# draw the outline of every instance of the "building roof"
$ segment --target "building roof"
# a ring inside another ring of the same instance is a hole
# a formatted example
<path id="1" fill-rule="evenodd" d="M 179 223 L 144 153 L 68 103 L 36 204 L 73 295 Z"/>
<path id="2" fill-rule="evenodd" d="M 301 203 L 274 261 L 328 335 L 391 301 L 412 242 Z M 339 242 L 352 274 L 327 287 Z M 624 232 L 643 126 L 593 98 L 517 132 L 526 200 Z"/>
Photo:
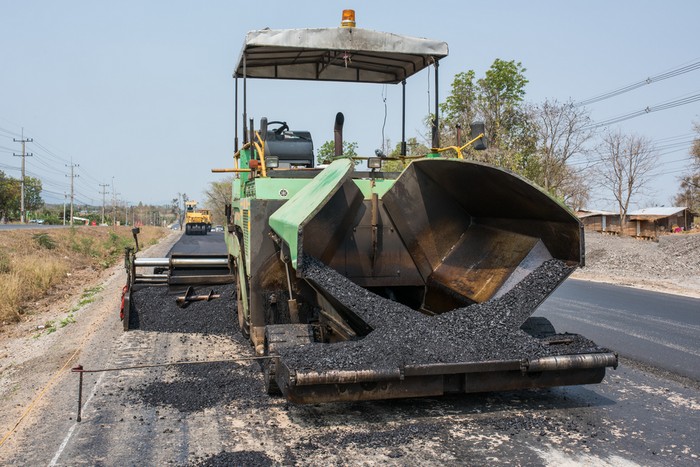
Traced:
<path id="1" fill-rule="evenodd" d="M 670 216 L 678 213 L 683 211 L 687 209 L 687 207 L 652 207 L 631 211 L 628 215 L 643 215 L 666 216 Z"/>
<path id="2" fill-rule="evenodd" d="M 688 207 L 652 207 L 631 211 L 630 210 L 627 214 L 629 220 L 656 220 L 676 215 L 683 212 Z M 577 210 L 577 215 L 580 219 L 597 216 L 615 216 L 620 214 L 615 212 L 599 210 Z"/>
<path id="3" fill-rule="evenodd" d="M 630 220 L 656 220 L 676 215 L 683 212 L 688 207 L 652 207 L 633 211 L 628 213 Z"/>
<path id="4" fill-rule="evenodd" d="M 585 218 L 589 217 L 607 215 L 605 216 L 612 215 L 618 215 L 618 213 L 613 212 L 609 211 L 595 210 L 580 210 L 576 213 L 579 218 Z"/>

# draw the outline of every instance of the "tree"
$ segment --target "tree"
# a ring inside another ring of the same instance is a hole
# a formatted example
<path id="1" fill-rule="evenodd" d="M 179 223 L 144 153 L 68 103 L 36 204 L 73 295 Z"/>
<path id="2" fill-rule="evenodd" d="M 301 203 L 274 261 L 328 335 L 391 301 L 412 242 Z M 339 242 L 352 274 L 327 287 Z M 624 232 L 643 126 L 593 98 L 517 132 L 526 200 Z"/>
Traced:
<path id="1" fill-rule="evenodd" d="M 336 159 L 335 154 L 335 143 L 332 139 L 324 143 L 317 151 L 317 164 L 326 164 Z M 358 143 L 356 142 L 343 141 L 343 151 L 342 158 L 357 157 L 357 149 Z M 355 161 L 356 166 L 360 161 Z"/>
<path id="2" fill-rule="evenodd" d="M 17 217 L 21 208 L 21 184 L 20 179 L 9 177 L 0 170 L 0 219 L 7 219 Z M 41 180 L 31 177 L 25 177 L 25 209 L 28 211 L 35 211 L 43 208 L 44 202 L 41 196 L 42 188 L 42 184 Z"/>
<path id="3" fill-rule="evenodd" d="M 457 145 L 456 130 L 458 126 L 464 129 L 468 128 L 471 123 L 475 121 L 477 113 L 477 102 L 478 90 L 475 83 L 475 73 L 472 69 L 468 71 L 456 74 L 452 84 L 452 90 L 445 102 L 439 105 L 440 111 L 444 114 L 441 120 L 441 141 L 450 145 Z"/>
<path id="4" fill-rule="evenodd" d="M 520 62 L 496 59 L 486 72 L 484 77 L 475 81 L 475 74 L 472 70 L 457 74 L 452 84 L 452 91 L 440 108 L 445 117 L 441 119 L 440 137 L 442 146 L 457 145 L 456 130 L 457 124 L 465 131 L 474 120 L 483 120 L 486 127 L 486 136 L 489 146 L 488 150 L 480 152 L 469 150 L 465 151 L 465 157 L 484 161 L 507 168 L 530 178 L 537 174 L 539 166 L 536 151 L 536 128 L 533 111 L 524 104 L 525 86 L 528 82 L 524 74 L 526 70 Z M 462 138 L 463 145 L 467 138 Z"/>
<path id="5" fill-rule="evenodd" d="M 519 138 L 511 138 L 512 132 L 522 125 L 522 119 L 525 115 L 521 111 L 521 106 L 525 93 L 524 87 L 528 82 L 524 75 L 526 70 L 519 62 L 496 59 L 489 69 L 485 73 L 485 77 L 478 80 L 477 84 L 479 91 L 477 102 L 479 113 L 484 120 L 486 127 L 486 135 L 490 144 L 497 148 L 505 148 L 512 147 L 512 143 Z"/>
<path id="6" fill-rule="evenodd" d="M 206 204 L 211 211 L 215 223 L 224 224 L 226 219 L 225 212 L 225 206 L 231 203 L 232 197 L 232 177 L 228 177 L 220 181 L 214 181 L 210 182 L 209 187 L 205 192 L 206 200 Z"/>
<path id="7" fill-rule="evenodd" d="M 589 128 L 591 120 L 587 111 L 583 108 L 573 106 L 571 102 L 560 103 L 556 101 L 545 100 L 545 102 L 534 109 L 537 135 L 537 151 L 539 158 L 540 170 L 538 176 L 532 179 L 554 196 L 564 200 L 571 199 L 585 200 L 589 196 L 585 193 L 588 189 L 584 176 L 568 163 L 573 157 L 586 155 L 588 150 L 586 146 L 593 136 L 593 131 Z"/>
<path id="8" fill-rule="evenodd" d="M 0 171 L 0 219 L 4 221 L 10 219 L 15 212 L 19 209 L 19 199 L 20 187 L 19 180 L 7 176 L 4 172 Z"/>
<path id="9" fill-rule="evenodd" d="M 430 152 L 428 147 L 418 142 L 416 138 L 412 137 L 407 140 L 406 143 L 407 152 L 406 156 L 411 157 L 421 156 Z M 382 170 L 386 172 L 399 172 L 404 170 L 410 161 L 392 160 L 385 160 L 382 165 Z M 399 157 L 401 153 L 401 143 L 397 143 L 393 151 L 387 156 L 392 157 Z"/>
<path id="10" fill-rule="evenodd" d="M 40 179 L 31 177 L 25 177 L 25 209 L 28 210 L 35 211 L 43 208 L 45 204 L 41 196 L 42 188 L 42 182 Z"/>
<path id="11" fill-rule="evenodd" d="M 684 176 L 680 180 L 679 190 L 674 199 L 674 203 L 678 206 L 686 206 L 691 212 L 696 213 L 700 212 L 700 171 L 695 171 L 697 172 Z"/>
<path id="12" fill-rule="evenodd" d="M 560 195 L 555 195 L 574 211 L 579 211 L 585 207 L 590 197 L 590 184 L 586 174 L 567 167 L 570 172 L 564 179 L 560 187 Z"/>
<path id="13" fill-rule="evenodd" d="M 620 221 L 621 229 L 625 224 L 630 201 L 646 186 L 650 179 L 650 172 L 655 166 L 658 156 L 650 141 L 646 138 L 633 135 L 624 135 L 620 131 L 606 133 L 601 144 L 597 150 L 601 160 L 593 167 L 594 174 L 598 176 L 598 183 L 605 189 L 611 192 L 619 208 Z"/>
<path id="14" fill-rule="evenodd" d="M 696 213 L 700 212 L 700 123 L 694 123 L 694 129 L 697 134 L 690 151 L 690 155 L 694 158 L 694 163 L 689 173 L 684 175 L 680 179 L 680 183 L 679 190 L 674 200 L 675 204 L 679 206 L 687 206 L 692 212 Z"/>

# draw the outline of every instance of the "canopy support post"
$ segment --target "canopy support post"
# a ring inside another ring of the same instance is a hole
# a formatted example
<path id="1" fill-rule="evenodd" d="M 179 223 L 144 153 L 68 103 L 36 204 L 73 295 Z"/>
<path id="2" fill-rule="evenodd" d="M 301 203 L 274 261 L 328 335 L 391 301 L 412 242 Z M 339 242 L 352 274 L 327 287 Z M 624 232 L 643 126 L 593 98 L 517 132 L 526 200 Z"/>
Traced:
<path id="1" fill-rule="evenodd" d="M 401 156 L 406 156 L 406 138 L 405 134 L 406 120 L 406 81 L 405 78 L 402 82 L 402 131 L 401 148 L 400 152 Z"/>

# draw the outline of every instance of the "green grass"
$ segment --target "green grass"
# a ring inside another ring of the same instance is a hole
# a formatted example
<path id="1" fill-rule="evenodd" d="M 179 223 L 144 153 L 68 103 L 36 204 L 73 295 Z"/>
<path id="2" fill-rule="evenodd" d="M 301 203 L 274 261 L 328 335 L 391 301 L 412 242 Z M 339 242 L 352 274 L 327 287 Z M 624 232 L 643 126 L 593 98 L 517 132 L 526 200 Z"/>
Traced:
<path id="1" fill-rule="evenodd" d="M 103 290 L 103 286 L 100 285 L 90 288 L 84 290 L 80 298 L 77 303 L 69 312 L 70 313 L 74 312 L 79 310 L 86 305 L 94 302 L 97 294 Z"/>
<path id="2" fill-rule="evenodd" d="M 50 237 L 47 233 L 38 233 L 33 235 L 33 238 L 37 243 L 40 247 L 50 250 L 56 249 L 56 243 L 54 239 Z"/>
<path id="3" fill-rule="evenodd" d="M 59 322 L 61 328 L 67 326 L 68 324 L 75 323 L 76 321 L 72 312 L 71 312 L 63 319 Z"/>
<path id="4" fill-rule="evenodd" d="M 85 306 L 95 301 L 97 294 L 103 290 L 103 286 L 99 285 L 84 290 L 76 305 L 75 305 L 68 311 L 66 316 L 58 321 L 58 325 L 55 321 L 47 321 L 44 325 L 43 331 L 33 336 L 35 339 L 40 337 L 43 335 L 48 335 L 54 332 L 59 328 L 62 328 L 76 322 L 75 313 Z"/>

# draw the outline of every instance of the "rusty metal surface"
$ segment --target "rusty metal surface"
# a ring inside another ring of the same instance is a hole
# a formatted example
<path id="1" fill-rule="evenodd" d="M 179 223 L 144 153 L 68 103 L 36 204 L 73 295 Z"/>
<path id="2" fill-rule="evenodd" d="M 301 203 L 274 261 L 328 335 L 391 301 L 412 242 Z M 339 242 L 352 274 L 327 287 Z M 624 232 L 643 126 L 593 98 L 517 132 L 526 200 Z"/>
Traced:
<path id="1" fill-rule="evenodd" d="M 441 182 L 433 180 L 422 171 L 415 168 L 419 161 L 415 161 L 402 174 L 391 189 L 382 198 L 383 204 L 425 282 L 472 223 L 471 216 L 450 193 L 446 192 Z"/>
<path id="2" fill-rule="evenodd" d="M 347 229 L 341 250 L 334 256 L 328 264 L 341 273 L 363 287 L 379 287 L 422 286 L 424 283 L 409 253 L 398 234 L 397 230 L 378 199 L 374 210 L 372 200 L 365 200 L 362 207 L 358 211 L 357 216 L 354 220 L 352 229 Z"/>
<path id="3" fill-rule="evenodd" d="M 526 180 L 496 167 L 464 160 L 432 159 L 414 161 L 382 199 L 383 205 L 427 286 L 423 306 L 426 312 L 438 313 L 503 295 L 535 268 L 552 257 L 563 260 L 571 265 L 583 263 L 583 241 L 580 222 L 570 211 Z"/>
<path id="4" fill-rule="evenodd" d="M 292 385 L 299 386 L 326 385 L 377 382 L 402 380 L 402 371 L 398 368 L 393 369 L 379 370 L 370 369 L 362 370 L 332 370 L 320 372 L 316 371 L 296 371 L 290 374 L 290 380 Z"/>
<path id="5" fill-rule="evenodd" d="M 277 381 L 283 394 L 289 401 L 300 404 L 310 404 L 334 402 L 388 399 L 415 397 L 432 397 L 450 394 L 464 394 L 497 391 L 505 391 L 600 383 L 604 377 L 606 370 L 604 366 L 598 367 L 532 372 L 523 373 L 518 367 L 521 362 L 499 362 L 489 367 L 484 363 L 464 365 L 463 372 L 453 373 L 458 368 L 454 365 L 443 369 L 449 373 L 441 373 L 438 365 L 422 368 L 406 368 L 403 374 L 398 369 L 380 374 L 372 374 L 368 372 L 356 372 L 346 375 L 341 372 L 332 372 L 320 374 L 305 373 L 301 374 L 292 372 L 283 364 L 278 366 Z"/>
<path id="6" fill-rule="evenodd" d="M 413 162 L 382 199 L 424 277 L 436 268 L 449 249 L 471 225 L 482 225 L 510 232 L 541 239 L 554 258 L 577 263 L 582 259 L 580 221 L 565 207 L 523 178 L 501 169 L 471 161 L 448 159 L 427 159 Z"/>
<path id="7" fill-rule="evenodd" d="M 365 200 L 357 186 L 349 179 L 326 205 L 303 228 L 303 254 L 317 258 L 364 287 L 381 286 L 423 286 L 423 281 L 417 271 L 414 263 L 378 197 Z"/>
<path id="8" fill-rule="evenodd" d="M 492 297 L 537 243 L 538 239 L 487 227 L 475 225 L 468 229 L 444 260 L 435 270 L 430 277 L 430 281 L 437 282 L 474 302 L 481 303 Z"/>
<path id="9" fill-rule="evenodd" d="M 349 401 L 376 400 L 429 396 L 438 396 L 443 394 L 443 386 L 442 377 L 437 376 L 431 377 L 407 378 L 403 380 L 387 381 L 372 381 L 338 384 L 320 384 L 301 386 L 289 384 L 293 379 L 288 368 L 284 364 L 280 364 L 276 375 L 276 379 L 282 393 L 289 401 L 299 404 L 310 404 L 334 402 Z"/>
<path id="10" fill-rule="evenodd" d="M 523 363 L 523 371 L 531 372 L 552 371 L 575 369 L 584 369 L 604 367 L 612 367 L 617 368 L 618 364 L 618 356 L 614 353 L 600 353 L 600 354 L 566 355 L 544 357 L 528 361 Z"/>

